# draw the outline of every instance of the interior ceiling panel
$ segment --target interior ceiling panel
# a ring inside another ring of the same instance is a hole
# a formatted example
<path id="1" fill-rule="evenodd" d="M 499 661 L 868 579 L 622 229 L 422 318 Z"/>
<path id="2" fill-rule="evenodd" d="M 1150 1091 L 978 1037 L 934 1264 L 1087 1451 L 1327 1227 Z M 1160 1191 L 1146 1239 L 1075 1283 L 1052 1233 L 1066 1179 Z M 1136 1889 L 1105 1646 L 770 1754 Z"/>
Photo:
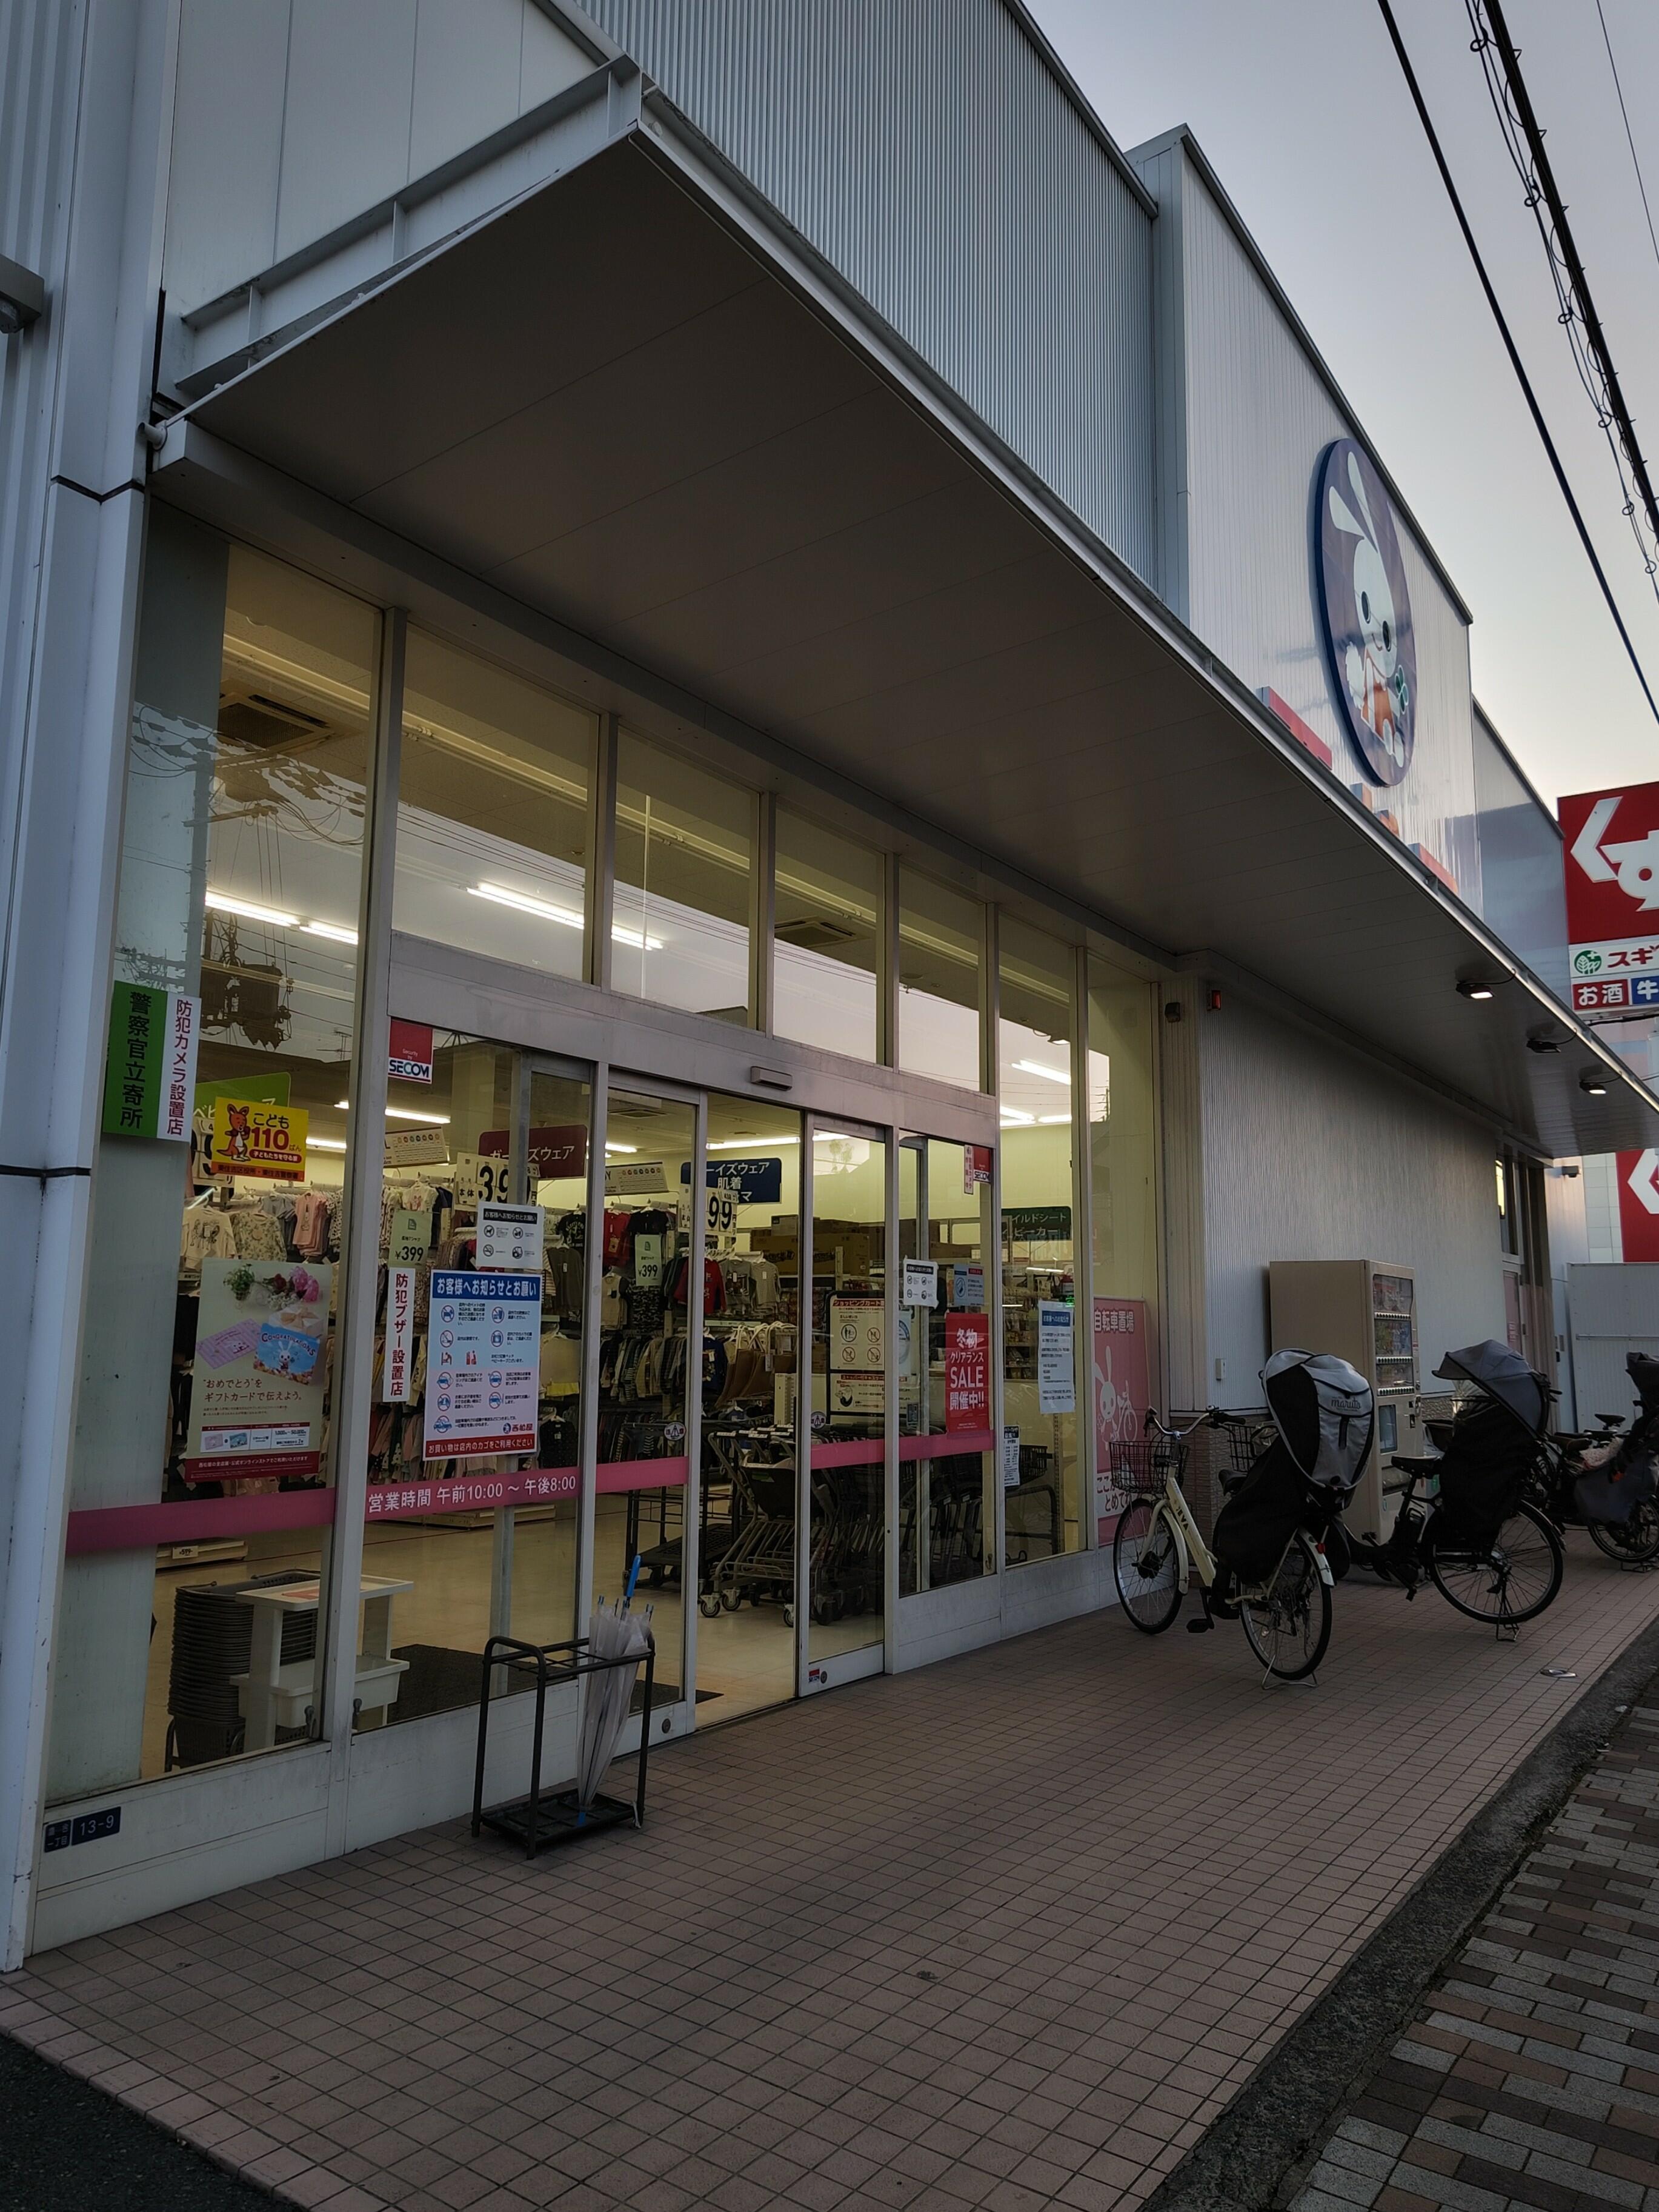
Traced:
<path id="1" fill-rule="evenodd" d="M 1248 972 L 1558 1152 L 1652 1141 L 1659 1115 L 1616 1073 L 1607 1099 L 1586 1098 L 1577 1079 L 1597 1049 L 1519 980 L 1480 1006 L 1456 994 L 1459 975 L 1496 963 L 1477 928 L 1379 843 L 1332 787 L 1183 658 L 1180 641 L 1020 493 L 1000 482 L 960 434 L 893 384 L 867 346 L 800 295 L 782 246 L 743 239 L 703 195 L 690 156 L 637 130 L 202 394 L 189 410 L 209 431 L 591 636 L 1154 946 Z M 1526 1033 L 1555 1024 L 1561 1054 L 1528 1054 Z"/>

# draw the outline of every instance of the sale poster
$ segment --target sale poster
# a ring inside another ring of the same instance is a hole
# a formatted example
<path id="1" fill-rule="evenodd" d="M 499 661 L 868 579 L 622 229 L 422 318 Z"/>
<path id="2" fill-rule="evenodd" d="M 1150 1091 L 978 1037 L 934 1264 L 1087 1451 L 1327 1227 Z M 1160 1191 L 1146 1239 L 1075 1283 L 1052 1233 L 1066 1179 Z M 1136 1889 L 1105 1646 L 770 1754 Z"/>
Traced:
<path id="1" fill-rule="evenodd" d="M 538 1273 L 497 1273 L 434 1270 L 430 1285 L 423 1456 L 427 1461 L 532 1451 L 536 1446 L 542 1277 Z"/>
<path id="2" fill-rule="evenodd" d="M 1098 1534 L 1103 1538 L 1128 1499 L 1124 1472 L 1114 1470 L 1114 1457 L 1122 1461 L 1128 1455 L 1113 1449 L 1139 1439 L 1151 1400 L 1146 1301 L 1097 1297 L 1093 1301 L 1091 1366 L 1096 1449 L 1096 1507 Z"/>
<path id="3" fill-rule="evenodd" d="M 945 1315 L 945 1366 L 946 1433 L 988 1432 L 991 1425 L 988 1319 L 981 1313 L 953 1311 Z"/>
<path id="4" fill-rule="evenodd" d="M 192 1483 L 240 1478 L 313 1475 L 319 1470 L 327 1369 L 327 1338 L 332 1270 L 327 1262 L 291 1264 L 208 1258 L 202 1265 L 185 1480 Z"/>

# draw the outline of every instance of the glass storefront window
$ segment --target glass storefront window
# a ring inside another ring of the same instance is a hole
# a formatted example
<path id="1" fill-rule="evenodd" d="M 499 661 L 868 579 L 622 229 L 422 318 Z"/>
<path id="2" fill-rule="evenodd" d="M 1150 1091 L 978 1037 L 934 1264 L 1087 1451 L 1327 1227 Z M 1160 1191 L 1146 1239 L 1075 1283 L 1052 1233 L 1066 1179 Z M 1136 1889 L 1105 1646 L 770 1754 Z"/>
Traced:
<path id="1" fill-rule="evenodd" d="M 301 1741 L 316 1730 L 318 1626 L 326 1583 L 342 1225 L 377 617 L 361 603 L 158 508 L 149 520 L 118 896 L 114 975 L 124 1067 L 112 1058 L 93 1193 L 92 1262 L 71 1479 L 71 1520 L 54 1668 L 48 1796 L 61 1802 L 185 1767 Z M 199 1002 L 194 1092 L 178 1091 L 182 1142 L 122 1126 L 143 1030 L 176 992 Z M 144 1509 L 137 1532 L 112 1508 Z"/>
<path id="2" fill-rule="evenodd" d="M 1153 992 L 1150 985 L 1092 956 L 1088 963 L 1089 1047 L 1086 1079 L 1091 1190 L 1091 1281 L 1090 1382 L 1096 1423 L 1097 1539 L 1109 1533 L 1110 1520 L 1126 1502 L 1124 1481 L 1114 1479 L 1112 1446 L 1139 1437 L 1156 1382 L 1155 1340 L 1158 1289 Z"/>
<path id="3" fill-rule="evenodd" d="M 905 1266 L 899 1322 L 900 1589 L 905 1595 L 995 1571 L 988 1290 L 984 1257 L 990 1198 L 990 1150 L 909 1137 L 901 1145 L 899 1174 L 900 1253 Z"/>
<path id="4" fill-rule="evenodd" d="M 999 932 L 999 1094 L 1002 1134 L 1000 1249 L 1004 1305 L 1004 1425 L 1019 1431 L 1019 1482 L 1006 1492 L 1006 1550 L 1011 1564 L 1079 1548 L 1082 1540 L 1077 1401 L 1079 1348 L 1077 1341 L 1072 1113 L 1075 958 L 1070 948 L 1005 915 Z"/>
<path id="5" fill-rule="evenodd" d="M 393 914 L 397 931 L 574 979 L 585 974 L 585 907 L 591 842 L 590 808 L 598 719 L 506 670 L 411 628 L 407 643 Z"/>
<path id="6" fill-rule="evenodd" d="M 615 886 L 611 958 L 612 987 L 620 992 L 744 1025 L 751 1019 L 750 925 L 756 803 L 753 795 L 625 732 L 618 736 Z"/>
<path id="7" fill-rule="evenodd" d="M 812 1240 L 810 1492 L 812 1524 L 808 1657 L 815 1661 L 882 1641 L 884 1618 L 885 1419 L 887 1402 L 886 1146 L 879 1139 L 819 1127 L 811 1145 Z"/>
<path id="8" fill-rule="evenodd" d="M 781 805 L 777 811 L 775 868 L 774 1027 L 776 1033 L 867 1061 L 878 1059 L 880 949 L 884 908 L 884 866 L 882 856 Z"/>
<path id="9" fill-rule="evenodd" d="M 897 1063 L 903 1071 L 975 1090 L 981 1088 L 981 1015 L 986 913 L 980 903 L 902 866 L 899 872 Z"/>
<path id="10" fill-rule="evenodd" d="M 360 1727 L 410 1721 L 477 1701 L 479 1660 L 488 1635 L 508 1632 L 545 1643 L 574 1635 L 583 1222 L 591 1091 L 585 1081 L 533 1073 L 523 1127 L 521 1056 L 507 1048 L 471 1036 L 439 1034 L 434 1044 L 430 1084 L 391 1083 L 380 1220 L 374 1416 L 370 1438 L 364 1549 L 365 1584 L 386 1591 L 394 1631 L 383 1655 L 398 1674 L 392 1698 L 360 1714 Z M 526 1284 L 526 1297 L 485 1304 L 466 1297 L 467 1279 L 478 1271 L 478 1205 L 486 1200 L 543 1206 L 542 1248 L 488 1268 Z M 524 1425 L 524 1443 L 512 1451 L 489 1445 L 513 1423 Z"/>

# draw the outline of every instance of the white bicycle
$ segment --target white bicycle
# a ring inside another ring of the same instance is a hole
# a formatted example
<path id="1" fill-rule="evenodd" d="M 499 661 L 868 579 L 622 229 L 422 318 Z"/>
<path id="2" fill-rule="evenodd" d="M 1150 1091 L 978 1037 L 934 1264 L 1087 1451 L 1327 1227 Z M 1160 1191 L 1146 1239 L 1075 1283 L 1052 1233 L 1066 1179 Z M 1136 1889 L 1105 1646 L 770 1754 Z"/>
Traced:
<path id="1" fill-rule="evenodd" d="M 1193 1573 L 1198 1579 L 1205 1615 L 1188 1623 L 1189 1632 L 1205 1632 L 1219 1619 L 1240 1618 L 1249 1645 L 1267 1674 L 1288 1682 L 1307 1678 L 1317 1669 L 1331 1633 L 1333 1575 L 1321 1545 L 1322 1530 L 1297 1525 L 1272 1574 L 1261 1583 L 1241 1587 L 1212 1553 L 1194 1522 L 1180 1486 L 1193 1433 L 1206 1425 L 1226 1430 L 1232 1440 L 1235 1472 L 1223 1484 L 1236 1488 L 1265 1437 L 1261 1417 L 1210 1408 L 1183 1431 L 1173 1430 L 1148 1411 L 1144 1440 L 1112 1446 L 1114 1476 L 1133 1492 L 1120 1517 L 1114 1540 L 1114 1573 L 1125 1615 L 1142 1633 L 1158 1634 L 1174 1625 Z"/>

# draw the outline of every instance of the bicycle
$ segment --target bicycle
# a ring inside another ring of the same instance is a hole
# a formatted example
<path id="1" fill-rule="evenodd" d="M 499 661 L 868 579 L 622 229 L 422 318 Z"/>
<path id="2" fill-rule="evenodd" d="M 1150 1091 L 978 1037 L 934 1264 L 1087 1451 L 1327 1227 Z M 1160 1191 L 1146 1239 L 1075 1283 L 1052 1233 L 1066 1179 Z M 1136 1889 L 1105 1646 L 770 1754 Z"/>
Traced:
<path id="1" fill-rule="evenodd" d="M 1198 1529 L 1180 1486 L 1193 1435 L 1204 1425 L 1227 1429 L 1232 1446 L 1234 1489 L 1275 1431 L 1257 1415 L 1211 1407 L 1184 1430 L 1172 1429 L 1149 1408 L 1139 1448 L 1128 1439 L 1112 1445 L 1112 1469 L 1140 1485 L 1120 1516 L 1114 1539 L 1114 1573 L 1125 1614 L 1135 1628 L 1152 1636 L 1173 1626 L 1193 1572 L 1198 1576 L 1205 1617 L 1188 1622 L 1188 1632 L 1206 1632 L 1218 1617 L 1240 1619 L 1251 1649 L 1269 1676 L 1291 1682 L 1312 1675 L 1328 1648 L 1332 1626 L 1332 1571 L 1320 1542 L 1305 1525 L 1295 1528 L 1273 1571 L 1261 1583 L 1240 1587 L 1216 1558 Z"/>
<path id="2" fill-rule="evenodd" d="M 1425 1573 L 1454 1609 L 1503 1633 L 1537 1618 L 1553 1603 L 1561 1587 L 1565 1559 L 1559 1534 L 1545 1513 L 1524 1496 L 1516 1501 L 1488 1539 L 1460 1536 L 1437 1496 L 1443 1461 L 1395 1455 L 1391 1464 L 1407 1474 L 1393 1530 L 1385 1543 L 1376 1547 L 1376 1561 L 1388 1580 L 1398 1582 L 1413 1599 Z M 1434 1483 L 1437 1490 L 1419 1500 L 1418 1487 Z"/>

